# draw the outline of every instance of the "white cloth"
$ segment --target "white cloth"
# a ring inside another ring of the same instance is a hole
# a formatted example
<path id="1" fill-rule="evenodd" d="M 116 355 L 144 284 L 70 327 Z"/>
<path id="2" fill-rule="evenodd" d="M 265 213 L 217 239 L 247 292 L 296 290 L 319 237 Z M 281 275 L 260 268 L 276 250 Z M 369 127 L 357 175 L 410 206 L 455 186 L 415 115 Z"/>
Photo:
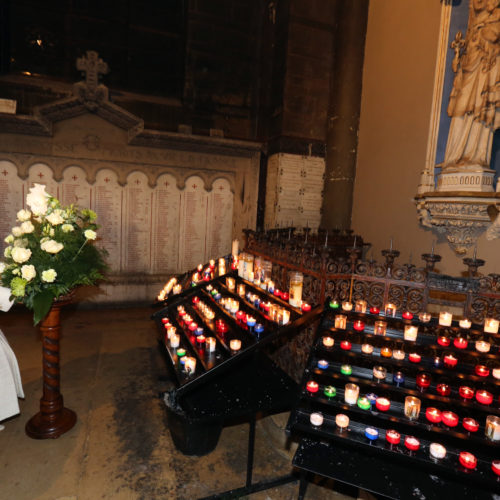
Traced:
<path id="1" fill-rule="evenodd" d="M 24 394 L 17 360 L 13 351 L 7 341 L 0 329 L 0 421 L 20 413 L 18 397 L 24 398 Z"/>
<path id="2" fill-rule="evenodd" d="M 11 290 L 8 288 L 1 286 L 0 287 L 0 311 L 2 311 L 7 312 L 11 307 L 13 303 L 9 298 L 11 294 Z"/>

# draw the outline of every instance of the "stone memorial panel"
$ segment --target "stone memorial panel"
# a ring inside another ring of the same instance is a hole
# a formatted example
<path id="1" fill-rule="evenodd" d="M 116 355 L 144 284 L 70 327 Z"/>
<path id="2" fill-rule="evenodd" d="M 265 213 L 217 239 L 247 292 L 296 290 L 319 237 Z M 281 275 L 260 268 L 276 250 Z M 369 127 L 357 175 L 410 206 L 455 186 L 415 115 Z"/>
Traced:
<path id="1" fill-rule="evenodd" d="M 212 190 L 207 197 L 209 201 L 208 206 L 207 233 L 208 242 L 207 246 L 208 252 L 204 260 L 215 259 L 231 252 L 233 208 L 234 198 L 229 182 L 225 179 L 217 179 L 213 184 Z"/>
<path id="2" fill-rule="evenodd" d="M 5 248 L 4 240 L 7 235 L 10 234 L 12 227 L 16 225 L 16 214 L 23 207 L 25 195 L 24 188 L 24 183 L 19 179 L 17 169 L 15 165 L 8 161 L 0 161 L 0 236 L 2 244 L 1 248 Z"/>
<path id="3" fill-rule="evenodd" d="M 75 166 L 70 166 L 63 171 L 63 179 L 59 187 L 61 204 L 66 205 L 75 204 L 82 208 L 87 208 L 91 206 L 91 187 L 87 181 L 85 172 L 81 167 Z"/>

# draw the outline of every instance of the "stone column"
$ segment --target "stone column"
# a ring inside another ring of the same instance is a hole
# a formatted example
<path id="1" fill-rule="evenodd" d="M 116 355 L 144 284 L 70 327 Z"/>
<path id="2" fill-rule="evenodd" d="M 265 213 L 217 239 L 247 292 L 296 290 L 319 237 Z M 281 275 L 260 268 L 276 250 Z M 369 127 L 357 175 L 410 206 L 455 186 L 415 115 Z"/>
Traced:
<path id="1" fill-rule="evenodd" d="M 345 229 L 350 227 L 357 151 L 358 131 L 361 99 L 362 77 L 366 29 L 368 14 L 368 0 L 337 0 L 337 26 L 334 41 L 334 54 L 327 122 L 326 153 L 326 164 L 323 203 L 323 209 L 321 227 L 328 229 L 340 228 Z"/>

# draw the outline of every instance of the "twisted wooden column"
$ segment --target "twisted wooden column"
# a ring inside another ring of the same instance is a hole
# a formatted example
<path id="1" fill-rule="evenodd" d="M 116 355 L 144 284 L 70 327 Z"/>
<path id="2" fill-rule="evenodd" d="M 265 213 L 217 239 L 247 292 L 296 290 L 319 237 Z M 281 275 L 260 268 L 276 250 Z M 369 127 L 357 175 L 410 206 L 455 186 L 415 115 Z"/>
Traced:
<path id="1" fill-rule="evenodd" d="M 63 397 L 60 391 L 60 358 L 59 351 L 60 329 L 60 309 L 72 301 L 72 294 L 60 298 L 54 302 L 46 317 L 41 321 L 40 328 L 42 335 L 43 383 L 43 394 L 40 400 L 40 411 L 27 422 L 25 429 L 27 436 L 38 439 L 57 438 L 74 426 L 77 417 L 75 412 L 63 407 Z"/>

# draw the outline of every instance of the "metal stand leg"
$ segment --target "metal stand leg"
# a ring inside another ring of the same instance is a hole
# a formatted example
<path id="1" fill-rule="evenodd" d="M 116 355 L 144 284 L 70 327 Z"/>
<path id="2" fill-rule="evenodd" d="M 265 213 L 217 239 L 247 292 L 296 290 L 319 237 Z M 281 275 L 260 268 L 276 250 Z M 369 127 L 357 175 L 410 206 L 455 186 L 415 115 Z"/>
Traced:
<path id="1" fill-rule="evenodd" d="M 307 475 L 306 471 L 302 470 L 301 469 L 300 476 L 299 491 L 298 500 L 304 500 L 306 492 L 307 486 L 308 486 Z"/>

